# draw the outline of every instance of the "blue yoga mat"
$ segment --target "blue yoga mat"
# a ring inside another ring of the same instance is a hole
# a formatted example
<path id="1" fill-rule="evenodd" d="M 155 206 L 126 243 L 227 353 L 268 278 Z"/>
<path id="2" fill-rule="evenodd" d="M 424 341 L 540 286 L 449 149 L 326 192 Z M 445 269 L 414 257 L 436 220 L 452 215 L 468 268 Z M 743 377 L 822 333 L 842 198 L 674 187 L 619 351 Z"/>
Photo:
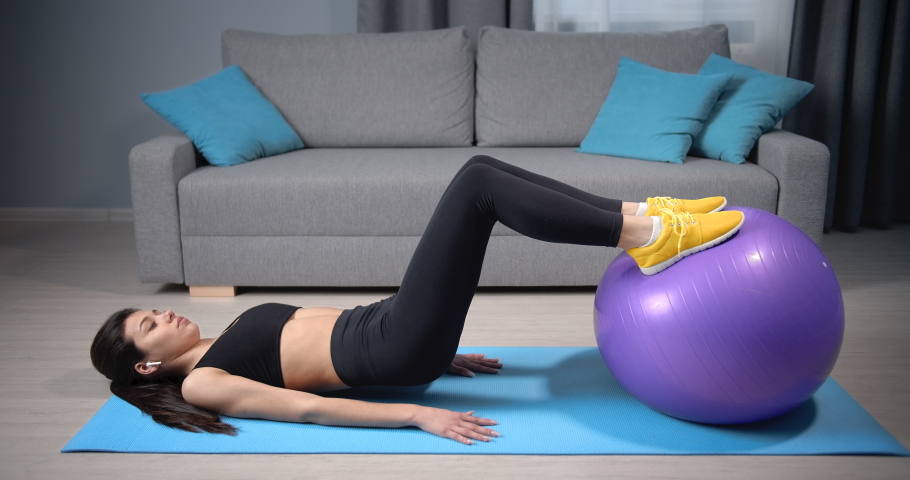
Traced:
<path id="1" fill-rule="evenodd" d="M 716 426 L 687 422 L 658 413 L 630 396 L 613 378 L 595 347 L 460 347 L 458 353 L 484 353 L 505 363 L 499 374 L 478 374 L 473 378 L 447 374 L 430 384 L 414 387 L 364 387 L 327 393 L 323 396 L 389 403 L 412 403 L 458 411 L 476 410 L 475 415 L 499 421 L 493 428 L 502 434 L 489 442 L 477 441 L 470 446 L 422 431 L 416 427 L 394 428 L 342 427 L 230 418 L 224 419 L 240 429 L 238 436 L 186 432 L 159 425 L 127 403 L 113 396 L 61 451 L 66 452 L 90 451 L 158 453 L 286 453 L 513 454 L 538 455 L 646 454 L 691 455 L 711 454 L 768 455 L 866 454 L 910 456 L 909 452 L 831 377 L 812 398 L 796 409 L 775 419 L 738 426 Z"/>

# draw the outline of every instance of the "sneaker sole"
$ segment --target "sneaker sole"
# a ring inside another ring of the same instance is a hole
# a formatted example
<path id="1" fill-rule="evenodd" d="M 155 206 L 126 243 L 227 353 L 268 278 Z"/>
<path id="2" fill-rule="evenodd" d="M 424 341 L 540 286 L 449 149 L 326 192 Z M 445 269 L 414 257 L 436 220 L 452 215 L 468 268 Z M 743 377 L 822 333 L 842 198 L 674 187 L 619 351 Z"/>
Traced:
<path id="1" fill-rule="evenodd" d="M 677 255 L 665 261 L 650 267 L 639 267 L 641 271 L 644 275 L 654 275 L 668 268 L 687 256 L 700 252 L 724 242 L 739 231 L 745 220 L 745 215 L 738 225 L 723 235 L 715 239 L 684 251 Z"/>

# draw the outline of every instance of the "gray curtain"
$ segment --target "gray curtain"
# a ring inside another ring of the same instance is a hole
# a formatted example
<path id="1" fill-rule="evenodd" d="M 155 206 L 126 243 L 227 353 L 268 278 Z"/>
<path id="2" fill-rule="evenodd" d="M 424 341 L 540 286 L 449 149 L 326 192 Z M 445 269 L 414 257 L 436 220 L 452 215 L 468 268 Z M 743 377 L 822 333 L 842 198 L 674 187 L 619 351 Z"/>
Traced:
<path id="1" fill-rule="evenodd" d="M 529 30 L 533 28 L 533 0 L 358 0 L 358 32 L 373 33 L 442 29 L 463 25 L 467 27 L 471 41 L 472 48 L 476 49 L 477 34 L 481 26 L 486 25 Z"/>
<path id="2" fill-rule="evenodd" d="M 899 192 L 909 187 L 908 167 L 910 143 L 908 112 L 908 76 L 906 61 L 910 0 L 796 0 L 788 76 L 814 83 L 816 88 L 784 121 L 783 128 L 826 144 L 831 153 L 825 228 L 854 232 L 861 225 L 886 229 L 892 223 L 910 221 L 910 215 Z"/>

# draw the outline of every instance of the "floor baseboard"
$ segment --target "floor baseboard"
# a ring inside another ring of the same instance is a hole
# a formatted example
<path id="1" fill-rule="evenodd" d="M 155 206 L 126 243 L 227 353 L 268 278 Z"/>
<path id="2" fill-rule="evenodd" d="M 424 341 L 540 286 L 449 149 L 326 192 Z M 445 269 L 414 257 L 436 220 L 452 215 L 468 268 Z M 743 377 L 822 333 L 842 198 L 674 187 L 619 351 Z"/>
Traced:
<path id="1" fill-rule="evenodd" d="M 0 208 L 0 221 L 79 221 L 128 222 L 134 221 L 133 209 L 129 208 Z"/>

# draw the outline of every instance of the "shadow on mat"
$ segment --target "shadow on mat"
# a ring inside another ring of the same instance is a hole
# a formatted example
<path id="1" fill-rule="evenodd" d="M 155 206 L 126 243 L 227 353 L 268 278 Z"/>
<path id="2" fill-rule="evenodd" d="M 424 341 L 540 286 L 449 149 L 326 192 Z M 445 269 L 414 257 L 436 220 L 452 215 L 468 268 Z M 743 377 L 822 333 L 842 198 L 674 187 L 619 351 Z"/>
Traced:
<path id="1" fill-rule="evenodd" d="M 517 402 L 491 396 L 473 395 L 468 388 L 466 394 L 432 390 L 433 383 L 411 387 L 368 386 L 325 393 L 326 397 L 351 398 L 366 401 L 397 403 L 412 403 L 440 408 L 455 401 L 479 412 L 505 407 L 512 413 L 523 411 L 558 410 L 572 416 L 575 421 L 602 434 L 654 448 L 678 449 L 684 440 L 672 434 L 671 426 L 684 427 L 687 437 L 716 436 L 720 439 L 735 435 L 737 445 L 730 445 L 730 452 L 743 452 L 751 447 L 766 448 L 773 444 L 789 441 L 808 429 L 814 422 L 818 413 L 816 401 L 811 398 L 792 411 L 768 420 L 739 425 L 714 425 L 691 422 L 664 415 L 636 400 L 618 383 L 606 367 L 597 349 L 592 348 L 571 356 L 552 368 L 542 369 L 510 366 L 506 357 L 500 356 L 504 366 L 497 375 L 479 374 L 476 378 L 490 378 L 495 377 L 528 377 L 536 386 L 543 377 L 548 387 L 551 399 Z M 658 420 L 643 426 L 631 424 L 630 420 L 621 414 L 633 412 L 636 420 Z M 657 425 L 660 429 L 651 428 L 647 425 Z"/>

